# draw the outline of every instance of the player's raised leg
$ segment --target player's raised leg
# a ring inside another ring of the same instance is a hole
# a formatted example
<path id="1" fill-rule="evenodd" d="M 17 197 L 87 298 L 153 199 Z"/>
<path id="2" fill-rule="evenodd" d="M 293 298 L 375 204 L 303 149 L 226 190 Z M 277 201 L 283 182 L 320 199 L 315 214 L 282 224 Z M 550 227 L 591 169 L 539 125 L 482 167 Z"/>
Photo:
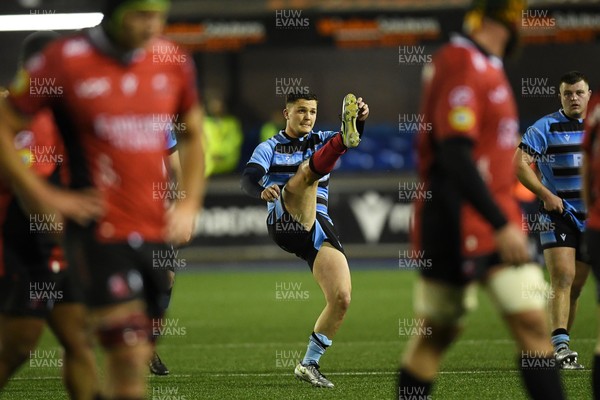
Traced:
<path id="1" fill-rule="evenodd" d="M 359 110 L 357 99 L 353 94 L 347 94 L 344 99 L 342 107 L 342 124 L 340 133 L 331 139 L 308 160 L 304 161 L 299 167 L 295 175 L 291 177 L 285 186 L 282 195 L 285 207 L 295 220 L 304 225 L 308 231 L 314 223 L 316 214 L 316 193 L 319 179 L 331 172 L 340 156 L 344 154 L 349 147 L 357 147 L 360 141 L 360 136 L 356 126 Z M 308 124 L 310 118 L 308 112 L 304 118 Z"/>

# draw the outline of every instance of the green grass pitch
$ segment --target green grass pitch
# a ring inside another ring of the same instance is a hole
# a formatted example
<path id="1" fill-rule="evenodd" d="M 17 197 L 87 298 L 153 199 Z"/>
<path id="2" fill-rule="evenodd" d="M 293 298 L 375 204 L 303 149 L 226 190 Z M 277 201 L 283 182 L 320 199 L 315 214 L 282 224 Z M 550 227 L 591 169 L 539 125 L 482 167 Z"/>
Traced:
<path id="1" fill-rule="evenodd" d="M 322 295 L 309 272 L 282 268 L 281 270 L 180 273 L 178 277 L 168 319 L 160 328 L 165 334 L 158 347 L 159 353 L 172 372 L 168 377 L 151 377 L 148 398 L 153 400 L 234 399 L 393 399 L 396 368 L 408 337 L 400 334 L 399 321 L 412 321 L 412 286 L 416 273 L 389 269 L 353 270 L 353 297 L 349 313 L 332 346 L 321 360 L 323 373 L 336 384 L 334 389 L 317 389 L 293 378 L 293 366 L 303 356 L 312 327 L 323 306 Z M 525 399 L 516 363 L 517 351 L 484 292 L 480 291 L 478 309 L 467 318 L 468 326 L 460 341 L 449 352 L 443 364 L 432 399 Z M 9 384 L 0 398 L 13 400 L 67 399 L 60 380 L 60 352 L 52 336 L 46 332 L 36 355 L 36 362 L 29 361 Z M 590 278 L 580 301 L 580 311 L 572 333 L 572 346 L 580 355 L 580 362 L 588 368 L 584 371 L 564 371 L 562 377 L 569 399 L 591 399 L 590 372 L 596 327 L 595 315 L 594 282 Z"/>

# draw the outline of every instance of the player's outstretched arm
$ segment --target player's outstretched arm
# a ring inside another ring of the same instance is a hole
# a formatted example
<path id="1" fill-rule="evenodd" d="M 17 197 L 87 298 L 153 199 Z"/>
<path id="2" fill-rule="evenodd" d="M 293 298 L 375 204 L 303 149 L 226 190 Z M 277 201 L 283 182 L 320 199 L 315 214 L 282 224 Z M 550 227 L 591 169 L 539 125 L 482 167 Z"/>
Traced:
<path id="1" fill-rule="evenodd" d="M 528 189 L 538 196 L 543 201 L 545 209 L 549 211 L 557 211 L 561 213 L 563 212 L 563 204 L 562 199 L 554 194 L 542 184 L 538 177 L 530 166 L 535 159 L 520 148 L 517 148 L 513 161 L 517 169 L 517 176 L 520 182 Z"/>
<path id="2" fill-rule="evenodd" d="M 186 129 L 180 133 L 178 145 L 178 149 L 181 166 L 181 189 L 185 196 L 169 211 L 168 216 L 166 239 L 170 242 L 177 245 L 185 243 L 191 239 L 197 214 L 202 208 L 206 186 L 205 169 L 205 158 L 202 134 L 202 112 L 199 105 L 195 104 L 184 114 L 183 119 Z"/>

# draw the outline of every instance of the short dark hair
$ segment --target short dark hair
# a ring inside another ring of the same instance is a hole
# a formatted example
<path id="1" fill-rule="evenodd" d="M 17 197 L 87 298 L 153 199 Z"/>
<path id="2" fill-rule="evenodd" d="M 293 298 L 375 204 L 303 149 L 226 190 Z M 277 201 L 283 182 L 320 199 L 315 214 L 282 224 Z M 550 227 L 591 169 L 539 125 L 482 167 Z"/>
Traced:
<path id="1" fill-rule="evenodd" d="M 290 93 L 286 95 L 286 107 L 288 104 L 292 104 L 301 99 L 308 100 L 313 100 L 318 101 L 316 94 L 312 93 Z"/>
<path id="2" fill-rule="evenodd" d="M 570 71 L 563 75 L 560 79 L 559 86 L 563 83 L 570 85 L 572 85 L 578 82 L 583 81 L 589 86 L 589 82 L 586 76 L 582 73 L 578 71 Z"/>

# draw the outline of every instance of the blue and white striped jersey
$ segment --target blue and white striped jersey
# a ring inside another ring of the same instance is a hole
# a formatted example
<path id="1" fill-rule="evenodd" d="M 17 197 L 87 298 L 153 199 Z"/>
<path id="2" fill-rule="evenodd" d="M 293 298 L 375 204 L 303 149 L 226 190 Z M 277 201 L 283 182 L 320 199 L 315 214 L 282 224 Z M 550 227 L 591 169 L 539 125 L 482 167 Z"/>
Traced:
<path id="1" fill-rule="evenodd" d="M 583 231 L 586 212 L 581 192 L 582 186 L 582 181 L 579 169 L 582 163 L 582 146 L 584 131 L 583 119 L 574 119 L 567 117 L 562 109 L 540 119 L 528 128 L 522 139 L 520 147 L 523 151 L 534 157 L 537 166 L 542 176 L 542 183 L 554 194 L 563 199 L 566 211 L 573 216 L 579 228 Z"/>
<path id="2" fill-rule="evenodd" d="M 291 138 L 282 130 L 278 134 L 259 144 L 254 151 L 246 166 L 259 166 L 266 172 L 259 183 L 266 188 L 276 183 L 282 188 L 296 172 L 298 167 L 303 161 L 308 159 L 328 141 L 338 133 L 333 131 L 326 131 L 312 132 L 300 138 Z M 317 212 L 323 214 L 328 217 L 328 195 L 329 173 L 320 179 L 317 191 Z M 275 206 L 274 202 L 267 202 L 269 214 Z"/>

